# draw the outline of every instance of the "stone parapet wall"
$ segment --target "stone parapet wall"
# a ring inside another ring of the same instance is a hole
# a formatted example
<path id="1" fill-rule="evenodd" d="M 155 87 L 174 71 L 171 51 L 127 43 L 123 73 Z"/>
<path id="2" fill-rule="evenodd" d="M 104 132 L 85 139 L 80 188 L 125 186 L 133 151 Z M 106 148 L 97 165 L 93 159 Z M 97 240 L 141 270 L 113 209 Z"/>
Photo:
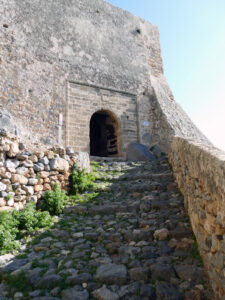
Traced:
<path id="1" fill-rule="evenodd" d="M 174 136 L 179 136 L 185 138 L 189 138 L 194 140 L 199 141 L 204 144 L 212 145 L 210 141 L 206 138 L 190 119 L 188 115 L 184 112 L 181 106 L 173 99 L 173 95 L 169 87 L 164 75 L 156 77 L 151 75 L 151 81 L 152 89 L 151 93 L 150 110 L 151 144 L 158 144 L 163 152 L 169 152 L 171 143 Z"/>
<path id="2" fill-rule="evenodd" d="M 70 148 L 65 149 L 60 147 L 54 147 L 45 151 L 39 150 L 32 152 L 27 150 L 24 144 L 19 142 L 17 138 L 14 135 L 8 134 L 3 130 L 1 130 L 0 135 L 0 211 L 14 209 L 22 209 L 28 202 L 32 201 L 37 202 L 44 191 L 51 190 L 57 182 L 61 188 L 67 189 L 70 172 L 72 166 L 75 162 L 81 168 L 85 168 L 89 173 L 90 167 L 89 154 L 82 152 L 75 152 Z"/>
<path id="3" fill-rule="evenodd" d="M 174 137 L 172 142 L 169 157 L 178 186 L 184 196 L 186 206 L 199 247 L 202 258 L 210 279 L 212 287 L 214 291 L 216 299 L 225 299 L 225 153 L 211 146 L 202 145 L 202 143 L 178 137 Z"/>

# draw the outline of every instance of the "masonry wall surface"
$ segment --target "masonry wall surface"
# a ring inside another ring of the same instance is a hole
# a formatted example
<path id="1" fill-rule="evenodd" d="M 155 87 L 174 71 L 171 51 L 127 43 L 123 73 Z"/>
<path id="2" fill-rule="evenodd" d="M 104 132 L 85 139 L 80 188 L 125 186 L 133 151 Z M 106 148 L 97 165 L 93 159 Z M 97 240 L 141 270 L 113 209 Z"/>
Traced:
<path id="1" fill-rule="evenodd" d="M 74 152 L 71 148 L 53 147 L 44 151 L 37 148 L 36 151 L 28 151 L 25 145 L 19 142 L 16 136 L 11 134 L 6 134 L 3 129 L 0 133 L 0 211 L 15 209 L 22 209 L 25 205 L 31 201 L 37 202 L 45 191 L 52 189 L 56 183 L 63 189 L 69 190 L 69 178 L 72 166 L 76 163 L 81 169 L 85 168 L 87 172 L 90 172 L 90 165 L 89 154 L 82 152 Z"/>
<path id="2" fill-rule="evenodd" d="M 225 153 L 214 147 L 211 143 L 199 130 L 191 121 L 179 105 L 173 100 L 173 96 L 166 82 L 164 76 L 151 76 L 152 91 L 151 98 L 151 130 L 152 142 L 158 144 L 169 153 L 169 159 L 178 186 L 184 196 L 185 206 L 189 215 L 193 230 L 196 237 L 201 255 L 208 274 L 211 286 L 214 292 L 214 299 L 225 299 L 224 281 L 225 263 L 224 240 L 225 242 L 225 217 L 224 213 L 225 209 Z"/>
<path id="3" fill-rule="evenodd" d="M 138 140 L 138 134 L 137 125 L 138 121 L 137 108 L 137 100 L 135 95 L 121 92 L 114 90 L 108 90 L 94 86 L 89 86 L 76 83 L 68 83 L 68 92 L 66 124 L 66 145 L 72 147 L 78 151 L 85 151 L 89 152 L 89 126 L 92 115 L 96 112 L 103 110 L 108 111 L 113 113 L 119 124 L 119 135 L 121 135 L 122 153 L 125 153 L 126 145 L 130 142 Z"/>
<path id="4" fill-rule="evenodd" d="M 173 167 L 175 177 L 179 187 L 184 196 L 186 209 L 187 209 L 203 260 L 205 267 L 208 272 L 211 284 L 215 294 L 215 299 L 225 299 L 225 209 L 225 153 L 211 146 L 206 146 L 199 142 L 191 140 L 175 137 L 171 146 L 170 161 Z"/>
<path id="5" fill-rule="evenodd" d="M 149 138 L 145 136 L 149 131 L 149 115 L 150 109 L 149 98 L 142 97 L 143 93 L 149 89 L 149 72 L 157 74 L 162 72 L 162 63 L 160 49 L 158 29 L 149 23 L 127 12 L 117 8 L 101 0 L 90 1 L 86 0 L 74 0 L 70 1 L 54 0 L 46 1 L 36 0 L 32 1 L 0 0 L 0 7 L 1 20 L 0 25 L 0 106 L 11 113 L 15 121 L 22 129 L 22 134 L 28 139 L 33 139 L 35 134 L 36 139 L 46 143 L 50 143 L 58 140 L 58 114 L 63 113 L 65 125 L 66 121 L 67 84 L 72 81 L 77 81 L 136 94 L 140 102 L 139 109 L 140 137 L 144 136 L 143 141 L 149 144 Z M 65 126 L 63 132 L 63 144 L 66 142 Z"/>
<path id="6" fill-rule="evenodd" d="M 179 110 L 178 114 L 174 113 L 170 116 L 174 123 L 174 127 L 186 127 L 192 123 L 175 102 L 172 97 L 163 74 L 163 70 L 158 28 L 142 19 L 109 4 L 102 0 L 91 1 L 87 0 L 51 0 L 47 1 L 37 0 L 32 1 L 0 0 L 0 108 L 11 113 L 13 122 L 17 124 L 20 129 L 20 135 L 26 137 L 26 140 L 35 140 L 48 144 L 53 144 L 58 141 L 58 117 L 60 112 L 64 117 L 64 123 L 62 140 L 64 146 L 66 142 L 66 119 L 67 87 L 70 82 L 79 82 L 122 91 L 137 95 L 138 123 L 137 128 L 140 142 L 147 145 L 167 139 L 168 132 L 163 130 L 160 122 L 164 119 L 160 117 L 161 110 L 154 105 L 154 91 L 159 84 L 166 96 L 161 95 L 157 95 L 158 101 L 163 97 L 165 109 L 169 112 Z M 191 136 L 196 135 L 196 127 L 189 126 L 188 131 Z M 164 146 L 168 151 L 168 144 L 163 141 Z"/>

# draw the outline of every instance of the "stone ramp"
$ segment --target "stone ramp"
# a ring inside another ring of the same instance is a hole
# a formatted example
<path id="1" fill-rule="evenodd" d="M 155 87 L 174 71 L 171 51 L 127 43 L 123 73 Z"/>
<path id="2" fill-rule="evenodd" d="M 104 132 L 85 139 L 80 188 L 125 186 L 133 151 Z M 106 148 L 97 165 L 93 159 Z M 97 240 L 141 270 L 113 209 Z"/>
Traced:
<path id="1" fill-rule="evenodd" d="M 157 300 L 202 299 L 213 299 L 208 291 L 202 263 L 197 250 L 188 218 L 184 210 L 182 197 L 176 187 L 167 161 L 165 159 L 150 163 L 126 162 L 99 162 L 101 174 L 98 181 L 100 195 L 88 202 L 65 208 L 57 224 L 34 240 L 32 245 L 27 246 L 26 250 L 21 252 L 20 259 L 14 259 L 3 268 L 4 273 L 10 272 L 19 278 L 24 280 L 26 288 L 21 291 L 14 282 L 10 288 L 11 297 L 7 296 L 5 284 L 0 286 L 0 299 L 19 299 L 54 300 L 93 299 L 106 300 L 121 299 L 142 300 L 153 299 Z"/>

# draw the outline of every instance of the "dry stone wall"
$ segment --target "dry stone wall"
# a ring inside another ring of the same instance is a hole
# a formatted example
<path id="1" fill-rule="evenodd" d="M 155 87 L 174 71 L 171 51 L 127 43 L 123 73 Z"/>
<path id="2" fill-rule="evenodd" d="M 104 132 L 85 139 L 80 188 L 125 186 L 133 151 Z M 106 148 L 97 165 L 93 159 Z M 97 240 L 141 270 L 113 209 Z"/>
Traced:
<path id="1" fill-rule="evenodd" d="M 178 137 L 175 137 L 171 145 L 171 151 L 169 156 L 170 160 L 178 186 L 183 194 L 185 201 L 185 205 L 191 220 L 193 231 L 194 231 L 205 266 L 208 272 L 212 287 L 215 293 L 215 299 L 225 299 L 225 153 L 211 146 L 203 145 L 202 143 Z"/>
<path id="2" fill-rule="evenodd" d="M 1 130 L 0 135 L 0 211 L 14 209 L 22 209 L 26 203 L 32 201 L 36 202 L 42 195 L 43 191 L 51 190 L 56 183 L 58 183 L 62 189 L 68 189 L 68 180 L 71 168 L 75 162 L 80 168 L 84 168 L 89 172 L 90 170 L 89 157 L 87 153 L 75 152 L 70 148 L 64 149 L 65 148 L 56 147 L 43 151 L 39 151 L 31 152 L 27 150 L 24 144 L 19 142 L 16 136 L 7 133 L 3 130 Z"/>

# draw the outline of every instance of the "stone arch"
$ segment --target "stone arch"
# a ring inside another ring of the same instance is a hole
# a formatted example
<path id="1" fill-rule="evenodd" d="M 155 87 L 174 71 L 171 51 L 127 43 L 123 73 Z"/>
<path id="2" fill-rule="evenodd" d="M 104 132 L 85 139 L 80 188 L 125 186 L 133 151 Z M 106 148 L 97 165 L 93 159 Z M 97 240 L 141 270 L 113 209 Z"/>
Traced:
<path id="1" fill-rule="evenodd" d="M 116 115 L 112 111 L 104 109 L 102 109 L 93 113 L 90 120 L 90 155 L 94 156 L 109 157 L 121 157 L 121 129 L 120 122 Z"/>

